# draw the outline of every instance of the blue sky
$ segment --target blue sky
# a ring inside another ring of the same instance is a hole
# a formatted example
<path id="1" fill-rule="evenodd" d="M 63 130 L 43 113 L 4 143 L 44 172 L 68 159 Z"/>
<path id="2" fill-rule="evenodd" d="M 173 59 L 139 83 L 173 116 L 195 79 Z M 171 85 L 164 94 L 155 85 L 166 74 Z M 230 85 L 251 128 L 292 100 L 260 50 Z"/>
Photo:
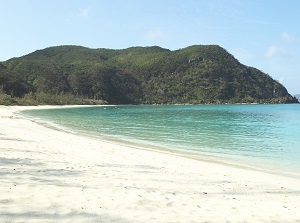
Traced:
<path id="1" fill-rule="evenodd" d="M 199 44 L 216 44 L 221 46 L 236 57 L 241 63 L 258 68 L 286 86 L 291 95 L 300 93 L 300 30 L 299 26 L 300 16 L 300 0 L 174 0 L 25 0 L 0 0 L 1 5 L 0 10 L 1 29 L 0 40 L 0 62 L 13 57 L 18 57 L 49 46 L 68 45 L 80 45 L 92 48 L 102 48 L 121 49 L 133 46 L 149 46 L 156 45 L 173 50 Z"/>

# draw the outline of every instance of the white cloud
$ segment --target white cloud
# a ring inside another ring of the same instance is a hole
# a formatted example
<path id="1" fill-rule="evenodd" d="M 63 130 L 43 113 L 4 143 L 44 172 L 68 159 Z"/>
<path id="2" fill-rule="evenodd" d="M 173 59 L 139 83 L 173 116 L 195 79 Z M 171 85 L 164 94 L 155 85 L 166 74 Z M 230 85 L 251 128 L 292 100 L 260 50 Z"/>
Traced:
<path id="1" fill-rule="evenodd" d="M 82 17 L 86 18 L 89 17 L 90 9 L 90 7 L 86 8 L 79 8 L 78 11 L 77 15 L 78 17 Z"/>
<path id="2" fill-rule="evenodd" d="M 278 83 L 284 84 L 284 77 L 280 77 L 278 81 L 280 82 Z"/>
<path id="3" fill-rule="evenodd" d="M 237 48 L 233 50 L 233 54 L 237 59 L 241 61 L 245 61 L 249 60 L 253 58 L 252 54 L 248 51 L 244 49 L 240 48 Z"/>
<path id="4" fill-rule="evenodd" d="M 91 7 L 87 7 L 85 8 L 79 8 L 75 10 L 77 11 L 70 12 L 68 13 L 68 17 L 70 18 L 74 18 L 85 19 L 89 18 L 91 9 Z"/>
<path id="5" fill-rule="evenodd" d="M 281 38 L 284 42 L 291 43 L 292 43 L 296 41 L 296 38 L 295 37 L 291 35 L 286 32 L 284 32 L 281 34 Z"/>
<path id="6" fill-rule="evenodd" d="M 277 55 L 283 55 L 287 54 L 287 50 L 285 48 L 278 46 L 272 45 L 274 46 L 269 47 L 265 55 L 267 58 L 271 58 Z"/>
<path id="7" fill-rule="evenodd" d="M 158 29 L 155 29 L 157 30 L 148 31 L 145 36 L 146 39 L 149 40 L 153 40 L 151 41 L 155 40 L 160 39 L 165 35 Z"/>

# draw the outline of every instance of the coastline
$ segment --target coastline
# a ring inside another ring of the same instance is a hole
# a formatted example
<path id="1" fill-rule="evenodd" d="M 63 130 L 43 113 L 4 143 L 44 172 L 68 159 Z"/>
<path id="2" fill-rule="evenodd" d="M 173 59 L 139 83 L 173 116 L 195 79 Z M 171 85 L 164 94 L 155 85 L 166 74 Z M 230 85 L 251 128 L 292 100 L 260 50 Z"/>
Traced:
<path id="1" fill-rule="evenodd" d="M 251 170 L 266 172 L 272 174 L 293 177 L 300 179 L 300 166 L 293 165 L 280 159 L 281 162 L 277 162 L 271 159 L 268 159 L 257 157 L 248 156 L 236 154 L 217 153 L 201 151 L 193 149 L 186 149 L 187 147 L 182 148 L 175 146 L 166 145 L 158 141 L 154 142 L 128 139 L 120 137 L 114 137 L 90 133 L 89 131 L 84 131 L 70 128 L 57 123 L 55 124 L 50 121 L 46 121 L 42 119 L 37 119 L 33 116 L 29 118 L 30 120 L 47 127 L 61 131 L 82 135 L 103 141 L 109 142 L 127 147 L 130 147 L 138 149 L 154 151 L 193 159 L 207 162 L 211 162 L 239 168 L 243 168 Z M 92 107 L 100 107 L 104 106 L 119 107 L 119 105 L 66 105 L 62 106 L 44 105 L 43 106 L 31 107 L 27 108 L 32 109 L 73 108 Z M 24 107 L 20 108 L 24 110 Z"/>
<path id="2" fill-rule="evenodd" d="M 0 171 L 1 175 L 0 194 L 0 222 L 7 222 L 159 222 L 297 222 L 300 218 L 300 180 L 298 179 L 225 164 L 194 159 L 190 157 L 150 150 L 145 150 L 73 134 L 49 128 L 26 119 L 15 113 L 23 109 L 53 108 L 58 106 L 16 107 L 0 106 Z"/>

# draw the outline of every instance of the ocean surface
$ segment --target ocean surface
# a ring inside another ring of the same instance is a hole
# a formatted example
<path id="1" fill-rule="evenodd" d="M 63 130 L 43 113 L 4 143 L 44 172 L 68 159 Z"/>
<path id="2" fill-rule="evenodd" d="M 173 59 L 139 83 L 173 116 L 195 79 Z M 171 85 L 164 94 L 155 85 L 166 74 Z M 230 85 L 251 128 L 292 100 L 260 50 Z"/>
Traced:
<path id="1" fill-rule="evenodd" d="M 149 148 L 170 150 L 175 152 L 189 154 L 207 159 L 215 159 L 230 163 L 249 166 L 270 171 L 290 174 L 300 176 L 300 105 L 294 104 L 290 105 L 150 105 L 128 106 L 106 106 L 48 109 L 23 111 L 22 114 L 36 120 L 61 129 L 100 138 Z"/>

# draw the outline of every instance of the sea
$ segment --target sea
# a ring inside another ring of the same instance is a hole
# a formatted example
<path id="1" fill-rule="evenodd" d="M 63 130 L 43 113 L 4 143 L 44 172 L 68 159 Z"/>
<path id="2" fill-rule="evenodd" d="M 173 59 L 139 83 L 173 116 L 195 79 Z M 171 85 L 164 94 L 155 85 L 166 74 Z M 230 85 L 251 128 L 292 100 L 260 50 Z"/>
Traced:
<path id="1" fill-rule="evenodd" d="M 233 105 L 133 105 L 55 108 L 51 109 L 25 110 L 22 114 L 36 121 L 61 130 L 124 144 L 140 148 L 158 150 L 209 161 L 222 163 L 287 175 L 300 177 L 300 104 L 273 105 L 251 104 L 235 104 Z"/>

